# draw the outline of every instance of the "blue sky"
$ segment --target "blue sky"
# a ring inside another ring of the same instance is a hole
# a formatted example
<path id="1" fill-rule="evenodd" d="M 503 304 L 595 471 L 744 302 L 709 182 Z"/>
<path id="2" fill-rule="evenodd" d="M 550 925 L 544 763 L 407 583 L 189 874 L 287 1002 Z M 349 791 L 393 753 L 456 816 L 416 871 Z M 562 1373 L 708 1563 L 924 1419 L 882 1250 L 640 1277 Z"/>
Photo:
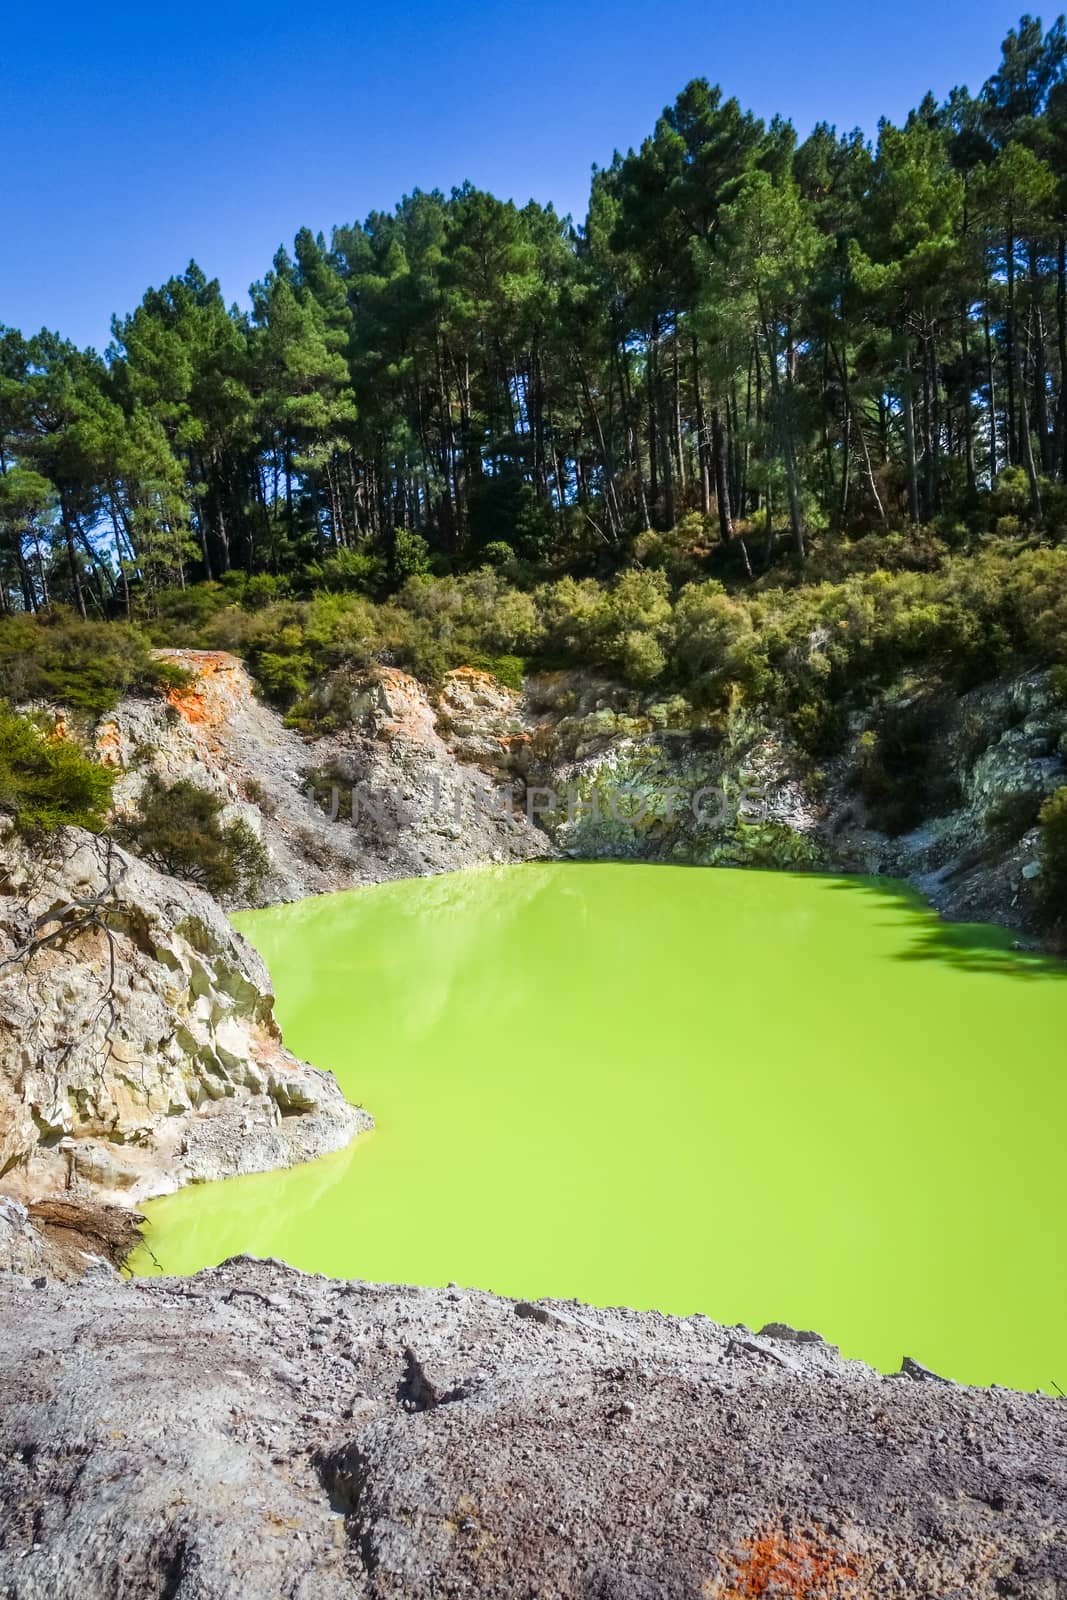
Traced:
<path id="1" fill-rule="evenodd" d="M 45 4 L 40 0 L 5 17 L 0 102 L 3 206 L 0 215 L 0 321 L 32 332 L 46 324 L 83 344 L 106 345 L 111 313 L 131 309 L 146 288 L 183 269 L 191 255 L 238 301 L 301 224 L 324 230 L 391 204 L 415 187 L 447 189 L 465 179 L 522 202 L 532 196 L 582 218 L 591 164 L 639 141 L 688 78 L 705 75 L 765 118 L 780 110 L 804 133 L 820 118 L 873 132 L 880 114 L 901 118 L 929 87 L 941 98 L 957 82 L 976 89 L 997 63 L 1002 35 L 1018 20 L 1017 6 L 985 0 L 898 0 L 893 8 L 825 0 L 804 5 L 775 0 L 753 8 L 709 1 L 579 0 L 442 5 L 410 0 L 405 5 L 232 3 L 172 5 Z"/>

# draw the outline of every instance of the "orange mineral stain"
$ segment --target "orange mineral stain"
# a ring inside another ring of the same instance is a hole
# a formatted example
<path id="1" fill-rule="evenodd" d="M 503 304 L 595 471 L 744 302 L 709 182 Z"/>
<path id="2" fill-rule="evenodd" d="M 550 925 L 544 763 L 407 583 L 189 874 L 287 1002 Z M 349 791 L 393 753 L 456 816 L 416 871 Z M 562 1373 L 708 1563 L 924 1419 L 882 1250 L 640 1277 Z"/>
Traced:
<path id="1" fill-rule="evenodd" d="M 701 1591 L 703 1600 L 756 1600 L 760 1597 L 774 1597 L 778 1600 L 845 1600 L 859 1594 L 860 1567 L 858 1557 L 830 1543 L 820 1527 L 795 1536 L 780 1528 L 771 1527 L 740 1541 L 734 1550 L 719 1555 L 721 1577 L 706 1580 Z"/>

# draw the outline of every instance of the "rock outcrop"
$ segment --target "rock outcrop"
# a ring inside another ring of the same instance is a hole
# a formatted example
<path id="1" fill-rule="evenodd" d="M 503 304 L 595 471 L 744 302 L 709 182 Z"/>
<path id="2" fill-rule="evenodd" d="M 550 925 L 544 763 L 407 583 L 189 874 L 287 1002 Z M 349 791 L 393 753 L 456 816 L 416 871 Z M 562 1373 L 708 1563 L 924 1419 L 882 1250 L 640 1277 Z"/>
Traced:
<path id="1" fill-rule="evenodd" d="M 522 807 L 523 790 L 515 754 L 530 738 L 523 696 L 500 685 L 487 673 L 464 668 L 447 674 L 440 689 L 432 694 L 417 680 L 395 668 L 380 666 L 351 673 L 340 672 L 323 681 L 318 691 L 325 720 L 338 726 L 315 742 L 309 753 L 314 788 L 320 806 L 343 808 L 336 831 L 348 831 L 357 842 L 364 881 L 413 876 L 548 857 L 557 853 L 548 835 Z"/>
<path id="2" fill-rule="evenodd" d="M 35 1198 L 59 1193 L 119 1198 L 128 1205 L 195 1181 L 291 1164 L 346 1144 L 371 1119 L 345 1101 L 332 1077 L 300 1062 L 285 1049 L 275 1020 L 269 977 L 259 956 L 231 926 L 211 896 L 152 870 L 103 838 L 72 828 L 30 847 L 5 823 L 0 834 L 0 1179 L 9 1196 Z"/>
<path id="3" fill-rule="evenodd" d="M 527 747 L 518 753 L 527 786 L 553 798 L 539 814 L 554 843 L 567 854 L 581 859 L 623 859 L 712 866 L 810 867 L 825 862 L 818 836 L 823 811 L 817 789 L 784 729 L 772 717 L 752 711 L 702 717 L 680 696 L 665 698 L 629 690 L 578 673 L 543 675 L 528 681 L 525 703 L 533 723 Z"/>
<path id="4" fill-rule="evenodd" d="M 879 829 L 863 798 L 862 759 L 869 728 L 938 694 L 935 685 L 896 690 L 853 720 L 844 750 L 821 770 L 797 747 L 784 724 L 757 706 L 702 717 L 682 698 L 640 692 L 576 671 L 536 675 L 517 693 L 472 670 L 452 672 L 435 695 L 396 669 L 381 668 L 324 679 L 317 693 L 339 727 L 317 746 L 327 770 L 372 773 L 377 782 L 402 772 L 404 804 L 387 866 L 365 855 L 364 869 L 391 876 L 398 860 L 405 874 L 501 859 L 493 829 L 484 826 L 485 810 L 504 794 L 514 858 L 555 851 L 583 859 L 626 859 L 689 864 L 858 871 L 908 880 L 949 919 L 999 922 L 1031 932 L 1037 925 L 1036 815 L 1043 798 L 1067 782 L 1067 713 L 1046 672 L 1030 672 L 981 687 L 939 705 L 925 740 L 931 783 L 921 824 L 898 836 Z M 346 769 L 343 754 L 359 750 L 361 759 Z"/>
<path id="5" fill-rule="evenodd" d="M 947 704 L 929 740 L 943 795 L 917 828 L 895 838 L 875 826 L 863 802 L 860 782 L 861 744 L 872 721 L 929 690 L 897 691 L 854 719 L 845 750 L 821 771 L 797 748 L 784 724 L 755 706 L 701 717 L 682 697 L 640 692 L 579 672 L 539 674 L 516 692 L 474 668 L 453 670 L 434 691 L 391 666 L 336 670 L 312 691 L 319 732 L 303 737 L 258 699 L 241 661 L 222 652 L 166 651 L 192 674 L 192 685 L 163 701 L 127 700 L 97 728 L 98 754 L 117 769 L 116 808 L 130 810 L 149 771 L 207 787 L 252 826 L 268 850 L 270 870 L 255 894 L 259 904 L 365 883 L 555 855 L 716 865 L 860 871 L 906 878 L 947 916 L 1030 928 L 1035 924 L 1035 816 L 1042 797 L 1067 781 L 1063 707 L 1046 673 L 1028 673 L 976 689 Z M 1011 830 L 1010 802 L 1030 797 L 1031 817 Z"/>
<path id="6" fill-rule="evenodd" d="M 113 1277 L 140 1239 L 144 1217 L 128 1208 L 70 1194 L 25 1203 L 0 1193 L 0 1272 L 15 1272 L 33 1276 L 44 1275 L 63 1282 L 79 1281 L 88 1271 L 101 1271 L 107 1279 Z"/>
<path id="7" fill-rule="evenodd" d="M 1067 1445 L 1063 1400 L 955 1387 L 906 1362 L 902 1376 L 882 1377 L 811 1336 L 776 1325 L 760 1334 L 707 1321 L 545 1302 L 515 1303 L 475 1291 L 392 1288 L 305 1276 L 279 1264 L 241 1260 L 190 1278 L 118 1284 L 95 1272 L 74 1289 L 0 1274 L 0 1593 L 12 1600 L 383 1600 L 387 1596 L 564 1597 L 861 1600 L 924 1596 L 1056 1600 L 1067 1592 Z"/>
<path id="8" fill-rule="evenodd" d="M 362 881 L 357 840 L 331 826 L 305 790 L 309 763 L 303 739 L 259 699 L 242 661 L 223 651 L 173 650 L 159 653 L 189 673 L 189 686 L 170 692 L 166 699 L 129 697 L 99 721 L 95 737 L 97 758 L 116 772 L 112 803 L 119 818 L 134 812 L 147 779 L 154 776 L 167 786 L 179 781 L 190 781 L 224 801 L 223 821 L 242 820 L 252 828 L 268 851 L 269 873 L 257 887 L 255 903 L 287 901 Z"/>
<path id="9" fill-rule="evenodd" d="M 438 699 L 406 673 L 386 666 L 335 674 L 318 686 L 323 721 L 336 721 L 337 731 L 306 739 L 260 700 L 241 660 L 222 651 L 160 651 L 190 674 L 191 684 L 162 700 L 127 698 L 96 729 L 96 754 L 117 773 L 113 802 L 119 815 L 135 810 L 139 794 L 151 773 L 167 784 L 187 779 L 225 801 L 224 821 L 239 817 L 250 825 L 266 848 L 270 865 L 251 902 L 265 904 L 390 879 L 553 855 L 551 840 L 514 805 L 509 775 L 500 764 L 508 742 L 500 727 L 522 728 L 515 697 L 485 673 L 450 673 Z M 478 753 L 490 755 L 497 751 L 496 772 L 474 766 Z M 456 717 L 456 734 L 446 733 L 450 714 Z"/>
<path id="10" fill-rule="evenodd" d="M 1044 799 L 1067 782 L 1067 711 L 1047 672 L 1029 672 L 978 687 L 943 705 L 927 739 L 926 764 L 936 774 L 943 798 L 917 826 L 894 838 L 872 829 L 856 790 L 857 749 L 867 719 L 856 717 L 849 746 L 827 775 L 824 833 L 829 859 L 844 870 L 893 875 L 910 882 L 951 920 L 994 921 L 1027 930 L 1034 923 L 1039 872 L 1036 816 Z M 907 712 L 917 696 L 904 693 L 890 699 L 894 710 Z"/>

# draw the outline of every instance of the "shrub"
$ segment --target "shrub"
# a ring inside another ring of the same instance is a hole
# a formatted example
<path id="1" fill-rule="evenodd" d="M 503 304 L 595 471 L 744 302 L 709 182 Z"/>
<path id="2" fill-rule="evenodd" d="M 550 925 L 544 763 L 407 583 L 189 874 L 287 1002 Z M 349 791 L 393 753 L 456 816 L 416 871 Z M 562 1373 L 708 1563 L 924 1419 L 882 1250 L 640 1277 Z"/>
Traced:
<path id="1" fill-rule="evenodd" d="M 1039 855 L 1042 871 L 1040 881 L 1041 900 L 1046 914 L 1052 922 L 1062 922 L 1067 916 L 1067 787 L 1060 787 L 1044 802 L 1039 815 Z"/>
<path id="2" fill-rule="evenodd" d="M 677 587 L 700 578 L 711 542 L 709 527 L 710 519 L 706 519 L 698 513 L 690 513 L 681 519 L 675 528 L 665 532 L 646 530 L 638 534 L 634 541 L 634 557 L 644 567 L 659 568 L 665 572 L 672 585 Z"/>
<path id="3" fill-rule="evenodd" d="M 428 572 L 430 567 L 430 556 L 428 543 L 421 535 L 403 528 L 395 529 L 392 563 L 393 575 L 399 583 L 410 577 Z"/>
<path id="4" fill-rule="evenodd" d="M 103 825 L 111 794 L 113 774 L 89 758 L 70 740 L 45 734 L 31 719 L 19 715 L 0 701 L 0 809 L 13 816 L 20 831 L 50 830 L 63 825 L 76 825 L 96 831 Z"/>
<path id="5" fill-rule="evenodd" d="M 257 649 L 254 654 L 254 670 L 264 693 L 271 700 L 287 702 L 305 693 L 308 688 L 312 659 L 305 647 L 305 637 L 298 627 L 291 626 L 283 629 L 278 637 L 275 649 Z"/>
<path id="6" fill-rule="evenodd" d="M 579 580 L 566 576 L 554 584 L 541 586 L 534 594 L 545 631 L 548 653 L 553 658 L 568 661 L 578 660 L 594 665 L 602 660 L 604 635 L 606 631 L 605 597 L 603 588 L 593 579 Z"/>
<path id="7" fill-rule="evenodd" d="M 536 558 L 556 541 L 559 533 L 555 518 L 542 496 L 511 466 L 485 477 L 471 485 L 469 512 L 471 541 L 475 548 L 501 542 L 505 535 L 510 545 L 524 557 Z"/>
<path id="8" fill-rule="evenodd" d="M 288 592 L 288 580 L 271 574 L 259 573 L 247 577 L 241 591 L 241 604 L 248 609 L 257 610 L 282 598 Z"/>
<path id="9" fill-rule="evenodd" d="M 125 693 L 148 692 L 186 679 L 180 668 L 154 660 L 147 639 L 135 625 L 80 620 L 66 607 L 54 607 L 44 614 L 11 616 L 0 620 L 0 678 L 10 701 L 45 700 L 94 715 L 110 710 Z"/>
<path id="10" fill-rule="evenodd" d="M 577 581 L 568 577 L 538 590 L 536 596 L 543 621 L 549 652 L 554 658 L 601 667 L 639 685 L 649 685 L 662 676 L 667 662 L 665 646 L 669 637 L 672 614 L 668 581 L 663 571 L 625 571 L 612 587 L 604 587 L 592 579 Z"/>
<path id="11" fill-rule="evenodd" d="M 493 656 L 474 652 L 466 664 L 474 668 L 491 673 L 500 684 L 515 691 L 522 691 L 525 669 L 525 661 L 520 656 L 508 655 Z"/>
<path id="12" fill-rule="evenodd" d="M 506 569 L 515 563 L 516 555 L 512 545 L 504 541 L 492 541 L 487 544 L 482 552 L 482 558 L 487 565 L 495 568 Z"/>
<path id="13" fill-rule="evenodd" d="M 367 551 L 348 548 L 339 550 L 317 563 L 311 564 L 306 570 L 308 579 L 313 586 L 335 591 L 355 591 L 370 593 L 384 587 L 387 575 L 386 562 Z"/>
<path id="14" fill-rule="evenodd" d="M 628 630 L 613 641 L 609 664 L 616 669 L 624 681 L 643 687 L 653 684 L 662 676 L 666 665 L 666 655 L 661 645 L 651 632 L 636 628 Z"/>
<path id="15" fill-rule="evenodd" d="M 1026 514 L 1030 507 L 1030 492 L 1029 481 L 1023 466 L 1013 466 L 1003 469 L 997 478 L 991 497 L 991 507 L 994 515 Z"/>
<path id="16" fill-rule="evenodd" d="M 185 779 L 167 786 L 155 777 L 149 781 L 141 797 L 138 814 L 116 826 L 115 834 L 139 856 L 162 870 L 205 887 L 211 894 L 231 894 L 239 889 L 253 894 L 268 867 L 266 852 L 252 829 L 242 820 L 222 821 L 223 800 Z"/>
<path id="17" fill-rule="evenodd" d="M 234 604 L 234 593 L 211 580 L 184 588 L 169 588 L 158 591 L 152 598 L 152 614 L 143 619 L 143 626 L 156 643 L 176 646 L 196 646 L 202 642 L 203 630 L 212 617 L 224 608 Z"/>
<path id="18" fill-rule="evenodd" d="M 277 797 L 262 783 L 257 779 L 253 777 L 246 779 L 243 784 L 243 798 L 248 802 L 255 805 L 264 814 L 268 816 L 275 816 L 277 809 Z"/>
<path id="19" fill-rule="evenodd" d="M 706 706 L 724 702 L 731 684 L 740 683 L 752 694 L 769 687 L 769 674 L 758 645 L 750 607 L 728 596 L 721 584 L 711 581 L 685 586 L 674 609 L 672 656 L 679 676 L 689 685 L 697 701 Z"/>

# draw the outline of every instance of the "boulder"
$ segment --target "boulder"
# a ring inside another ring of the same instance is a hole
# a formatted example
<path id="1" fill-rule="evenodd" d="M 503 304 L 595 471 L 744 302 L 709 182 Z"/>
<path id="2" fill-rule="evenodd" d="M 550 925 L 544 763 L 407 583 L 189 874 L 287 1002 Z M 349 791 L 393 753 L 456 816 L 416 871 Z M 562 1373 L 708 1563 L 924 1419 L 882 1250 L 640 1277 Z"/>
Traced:
<path id="1" fill-rule="evenodd" d="M 371 1122 L 367 1114 L 347 1104 L 333 1077 L 304 1064 L 285 1049 L 274 1017 L 271 984 L 262 960 L 206 893 L 157 872 L 105 839 L 77 829 L 62 830 L 31 848 L 6 821 L 0 828 L 0 1170 L 7 1192 L 19 1196 L 61 1193 L 118 1197 L 130 1205 L 190 1182 L 290 1164 L 341 1147 Z"/>

